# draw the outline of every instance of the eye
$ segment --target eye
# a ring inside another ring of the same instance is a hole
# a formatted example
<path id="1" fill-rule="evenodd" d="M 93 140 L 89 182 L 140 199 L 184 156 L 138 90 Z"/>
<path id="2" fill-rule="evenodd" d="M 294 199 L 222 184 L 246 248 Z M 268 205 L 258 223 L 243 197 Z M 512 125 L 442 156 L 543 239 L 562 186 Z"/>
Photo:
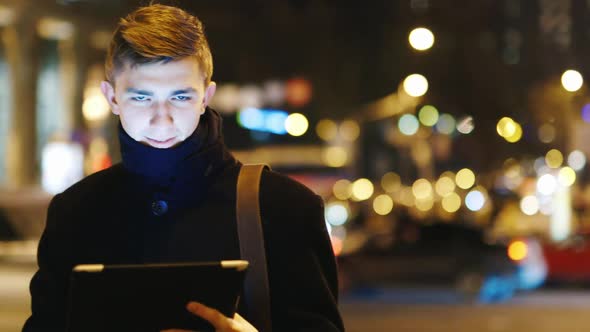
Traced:
<path id="1" fill-rule="evenodd" d="M 136 101 L 142 102 L 143 101 L 147 101 L 149 100 L 147 96 L 142 95 L 139 95 L 131 97 L 131 100 Z"/>
<path id="2" fill-rule="evenodd" d="M 190 96 L 182 95 L 177 95 L 179 96 L 175 96 L 171 99 L 175 100 L 180 101 L 188 101 L 192 99 Z"/>

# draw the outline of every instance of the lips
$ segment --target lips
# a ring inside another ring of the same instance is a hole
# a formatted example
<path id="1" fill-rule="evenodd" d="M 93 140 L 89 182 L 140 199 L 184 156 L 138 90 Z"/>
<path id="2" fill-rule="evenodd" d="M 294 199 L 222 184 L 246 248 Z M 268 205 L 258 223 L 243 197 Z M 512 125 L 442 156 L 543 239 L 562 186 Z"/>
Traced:
<path id="1" fill-rule="evenodd" d="M 176 142 L 176 137 L 169 138 L 164 140 L 154 139 L 147 137 L 146 136 L 146 141 L 147 141 L 149 145 L 158 148 L 168 148 L 173 146 Z"/>

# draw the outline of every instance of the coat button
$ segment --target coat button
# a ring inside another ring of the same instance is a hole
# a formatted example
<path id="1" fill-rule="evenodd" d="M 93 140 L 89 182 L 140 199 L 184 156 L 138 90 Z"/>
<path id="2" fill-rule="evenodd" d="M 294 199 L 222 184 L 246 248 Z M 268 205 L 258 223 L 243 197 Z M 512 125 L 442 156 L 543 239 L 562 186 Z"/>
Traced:
<path id="1" fill-rule="evenodd" d="M 167 202 L 162 200 L 160 200 L 152 202 L 151 209 L 152 209 L 152 213 L 157 216 L 161 216 L 167 212 L 168 210 L 168 206 Z"/>

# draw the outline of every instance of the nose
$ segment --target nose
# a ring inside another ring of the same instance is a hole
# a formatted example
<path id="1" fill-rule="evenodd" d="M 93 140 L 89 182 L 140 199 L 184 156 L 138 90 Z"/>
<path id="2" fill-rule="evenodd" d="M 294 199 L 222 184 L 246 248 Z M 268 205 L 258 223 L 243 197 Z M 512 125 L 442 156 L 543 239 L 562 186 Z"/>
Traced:
<path id="1" fill-rule="evenodd" d="M 152 117 L 150 121 L 150 125 L 161 126 L 165 126 L 170 125 L 174 122 L 173 119 L 170 107 L 166 102 L 162 102 L 155 104 Z"/>

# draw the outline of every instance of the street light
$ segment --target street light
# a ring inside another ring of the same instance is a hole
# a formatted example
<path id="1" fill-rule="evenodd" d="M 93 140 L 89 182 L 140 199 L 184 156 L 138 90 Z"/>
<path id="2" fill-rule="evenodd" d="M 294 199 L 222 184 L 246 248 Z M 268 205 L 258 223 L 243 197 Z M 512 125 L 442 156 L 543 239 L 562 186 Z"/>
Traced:
<path id="1" fill-rule="evenodd" d="M 419 51 L 424 51 L 429 49 L 433 46 L 435 38 L 433 34 L 430 30 L 426 28 L 421 27 L 415 29 L 410 32 L 409 37 L 409 42 L 411 46 L 415 49 Z"/>
<path id="2" fill-rule="evenodd" d="M 419 97 L 424 95 L 428 90 L 428 82 L 426 78 L 422 75 L 418 74 L 412 74 L 407 77 L 403 82 L 403 87 L 405 92 L 409 95 L 413 97 Z"/>
<path id="3" fill-rule="evenodd" d="M 577 71 L 575 70 L 567 70 L 562 74 L 561 78 L 561 82 L 564 89 L 570 92 L 574 92 L 579 90 L 583 84 L 583 78 L 581 74 Z"/>

